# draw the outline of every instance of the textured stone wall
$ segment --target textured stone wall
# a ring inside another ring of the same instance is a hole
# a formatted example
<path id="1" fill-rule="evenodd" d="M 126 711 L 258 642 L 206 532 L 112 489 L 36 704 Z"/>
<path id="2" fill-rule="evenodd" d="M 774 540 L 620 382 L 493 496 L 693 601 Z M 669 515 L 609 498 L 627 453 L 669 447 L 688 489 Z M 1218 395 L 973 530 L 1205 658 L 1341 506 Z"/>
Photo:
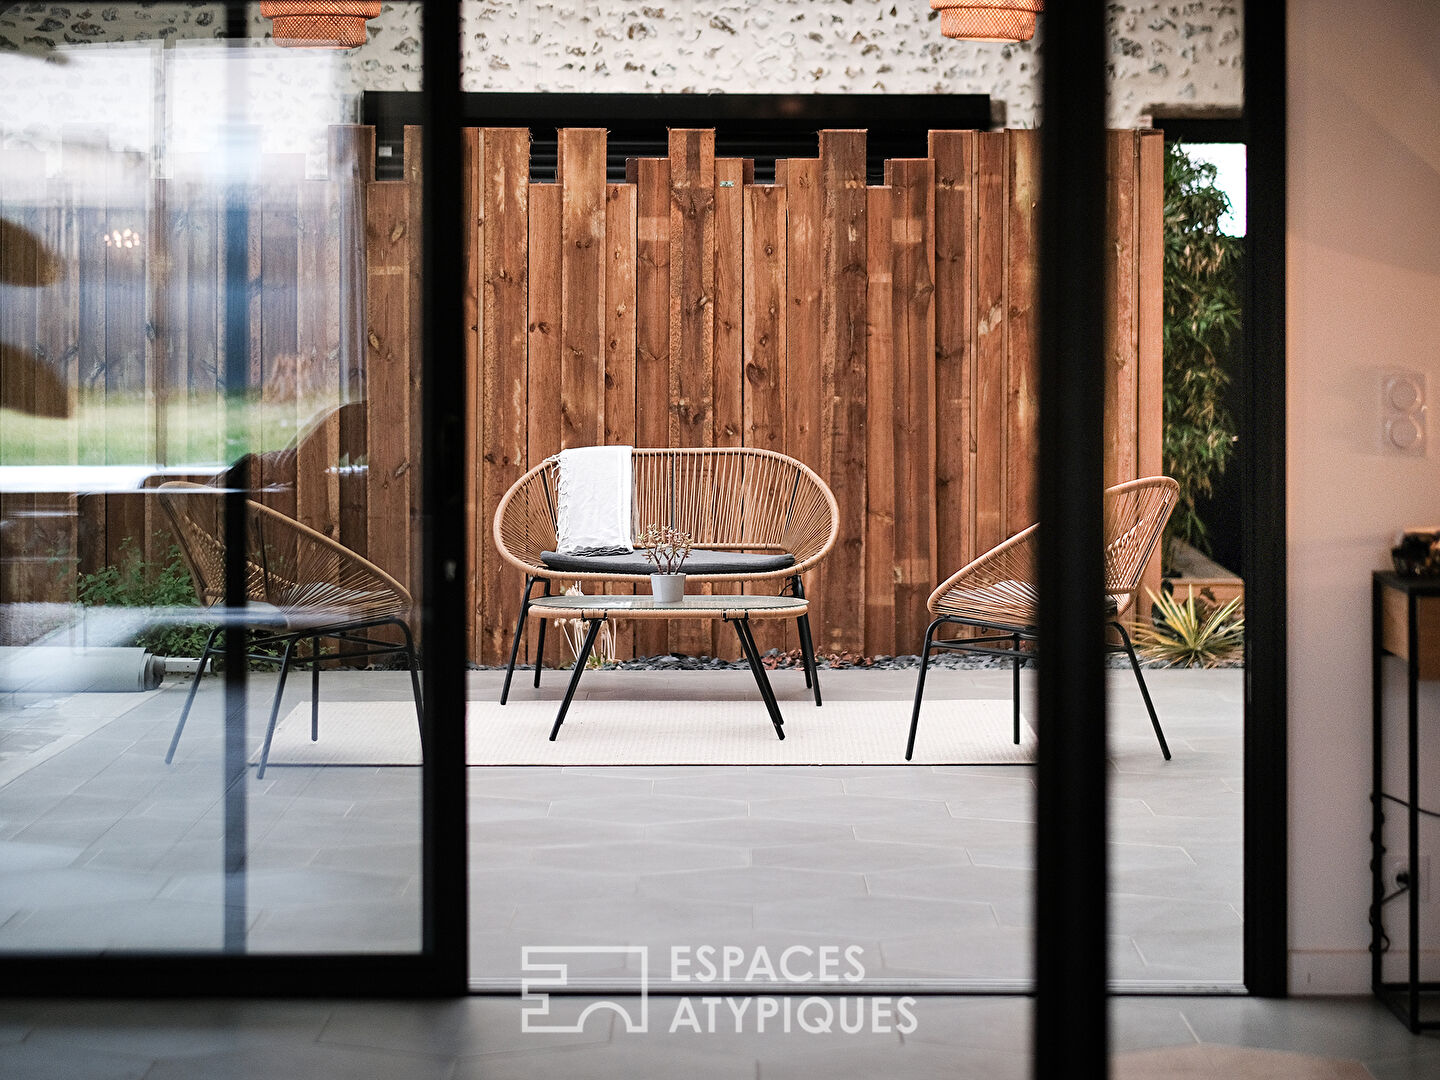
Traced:
<path id="1" fill-rule="evenodd" d="M 926 0 L 517 0 L 472 0 L 465 4 L 465 88 L 510 91 L 870 93 L 987 93 L 1003 105 L 1005 124 L 1028 127 L 1037 121 L 1037 61 L 1043 49 L 1044 18 L 1036 41 L 1015 46 L 944 40 Z M 1210 0 L 1183 2 L 1117 2 L 1109 5 L 1112 87 L 1110 122 L 1130 127 L 1152 103 L 1239 106 L 1241 98 L 1242 50 L 1240 4 Z M 42 54 L 57 46 L 105 42 L 163 41 L 217 36 L 224 18 L 219 4 L 19 4 L 0 12 L 0 69 L 7 53 Z M 386 4 L 382 16 L 371 23 L 372 43 L 348 56 L 329 85 L 313 88 L 342 110 L 353 109 L 353 96 L 362 89 L 416 90 L 420 84 L 420 4 Z M 268 23 L 256 15 L 256 33 L 263 33 Z"/>

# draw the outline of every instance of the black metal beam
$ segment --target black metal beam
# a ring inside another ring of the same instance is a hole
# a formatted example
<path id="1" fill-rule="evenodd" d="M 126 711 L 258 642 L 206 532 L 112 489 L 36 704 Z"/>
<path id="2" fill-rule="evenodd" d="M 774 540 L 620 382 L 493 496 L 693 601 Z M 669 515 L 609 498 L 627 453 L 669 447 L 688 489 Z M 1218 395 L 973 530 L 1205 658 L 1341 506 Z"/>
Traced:
<path id="1" fill-rule="evenodd" d="M 1252 994 L 1276 998 L 1288 993 L 1287 573 L 1286 550 L 1286 29 L 1285 4 L 1279 0 L 1255 0 L 1245 5 L 1245 100 L 1247 159 L 1247 222 L 1241 382 L 1240 448 L 1243 479 L 1242 531 L 1246 569 L 1244 899 L 1245 984 Z"/>
<path id="2" fill-rule="evenodd" d="M 1033 1068 L 1036 1078 L 1104 1077 L 1108 1070 L 1106 726 L 1102 515 L 1104 386 L 1104 235 L 1106 212 L 1104 5 L 1098 0 L 1069 0 L 1046 9 L 1043 69 L 1039 323 L 1039 628 L 1036 886 L 1036 1007 L 1033 1025 Z"/>
<path id="3" fill-rule="evenodd" d="M 463 330 L 463 230 L 454 227 L 456 211 L 463 204 L 460 21 L 458 0 L 443 0 L 425 4 L 423 42 L 422 307 L 423 311 L 422 400 L 422 555 L 425 590 L 422 616 L 424 663 L 424 740 L 423 815 L 424 856 L 423 943 L 436 965 L 436 993 L 460 995 L 467 991 L 468 943 L 465 737 L 467 572 L 470 532 L 465 512 L 465 448 L 466 395 L 454 389 L 465 385 Z"/>

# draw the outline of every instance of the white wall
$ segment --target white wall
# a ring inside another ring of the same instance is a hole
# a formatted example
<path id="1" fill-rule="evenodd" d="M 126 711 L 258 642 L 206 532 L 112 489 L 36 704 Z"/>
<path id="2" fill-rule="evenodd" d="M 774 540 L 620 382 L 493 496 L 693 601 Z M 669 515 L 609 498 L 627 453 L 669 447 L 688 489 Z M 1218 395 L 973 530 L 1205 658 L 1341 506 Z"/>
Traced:
<path id="1" fill-rule="evenodd" d="M 1440 160 L 1440 4 L 1418 0 L 1377 0 L 1360 8 L 1343 0 L 1292 0 L 1289 6 L 1288 318 L 1289 632 L 1292 989 L 1296 992 L 1365 992 L 1368 988 L 1370 681 L 1369 574 L 1385 565 L 1392 534 L 1402 527 L 1440 522 L 1440 409 L 1431 408 L 1429 453 L 1419 459 L 1384 455 L 1378 450 L 1378 375 L 1389 364 L 1425 372 L 1432 398 L 1440 393 Z M 1440 687 L 1431 684 L 1422 700 L 1422 732 L 1440 744 Z M 1429 947 L 1440 945 L 1440 903 L 1424 908 L 1430 922 Z M 1421 831 L 1440 875 L 1440 830 Z M 1440 782 L 1428 786 L 1431 809 L 1440 809 Z M 1427 775 L 1436 777 L 1439 756 L 1427 761 Z"/>

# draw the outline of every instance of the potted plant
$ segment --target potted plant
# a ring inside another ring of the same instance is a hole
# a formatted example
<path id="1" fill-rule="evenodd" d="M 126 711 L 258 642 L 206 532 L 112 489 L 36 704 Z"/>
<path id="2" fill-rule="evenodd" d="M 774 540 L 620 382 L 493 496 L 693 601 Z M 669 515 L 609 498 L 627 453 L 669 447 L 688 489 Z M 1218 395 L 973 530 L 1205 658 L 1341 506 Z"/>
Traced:
<path id="1" fill-rule="evenodd" d="M 657 568 L 650 574 L 653 597 L 660 603 L 679 603 L 684 595 L 685 574 L 682 569 L 694 543 L 691 534 L 673 529 L 669 526 L 652 523 L 643 530 L 638 539 L 644 558 Z"/>

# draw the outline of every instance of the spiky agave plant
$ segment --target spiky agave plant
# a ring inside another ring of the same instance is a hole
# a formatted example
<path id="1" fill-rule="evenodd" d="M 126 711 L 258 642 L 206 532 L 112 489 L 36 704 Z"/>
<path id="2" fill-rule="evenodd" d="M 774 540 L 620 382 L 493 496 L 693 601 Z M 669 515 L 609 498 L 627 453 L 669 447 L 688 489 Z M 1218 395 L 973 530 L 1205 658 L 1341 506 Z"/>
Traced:
<path id="1" fill-rule="evenodd" d="M 1149 662 L 1163 662 L 1175 666 L 1211 668 L 1241 658 L 1244 640 L 1244 621 L 1240 596 L 1216 607 L 1196 595 L 1192 585 L 1183 603 L 1167 592 L 1156 593 L 1147 589 L 1159 619 L 1156 623 L 1136 625 L 1133 637 L 1143 658 Z"/>

